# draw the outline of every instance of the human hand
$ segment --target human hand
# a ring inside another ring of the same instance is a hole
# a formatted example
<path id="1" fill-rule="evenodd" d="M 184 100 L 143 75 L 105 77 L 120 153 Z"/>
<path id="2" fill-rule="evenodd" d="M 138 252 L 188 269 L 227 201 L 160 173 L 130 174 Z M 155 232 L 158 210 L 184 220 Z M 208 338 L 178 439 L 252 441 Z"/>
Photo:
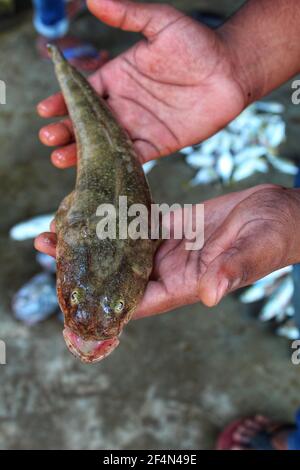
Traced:
<path id="1" fill-rule="evenodd" d="M 246 103 L 228 48 L 220 35 L 168 5 L 137 3 L 125 0 L 88 0 L 88 6 L 92 13 L 105 23 L 129 31 L 141 32 L 145 38 L 125 52 L 106 64 L 90 77 L 91 84 L 101 96 L 105 97 L 118 119 L 128 131 L 142 162 L 168 154 L 181 148 L 202 141 L 220 129 L 241 112 Z M 59 123 L 51 124 L 41 129 L 40 136 L 43 144 L 61 147 L 52 153 L 52 162 L 61 169 L 76 164 L 76 149 L 71 123 L 67 118 Z M 41 116 L 47 118 L 66 115 L 67 111 L 61 94 L 56 94 L 38 104 L 38 111 Z"/>
<path id="2" fill-rule="evenodd" d="M 186 251 L 185 246 L 187 240 L 165 240 L 156 253 L 153 272 L 142 301 L 135 314 L 136 318 L 162 313 L 181 306 L 201 301 L 208 306 L 214 306 L 228 293 L 254 282 L 258 279 L 281 267 L 299 262 L 300 258 L 299 236 L 300 232 L 300 191 L 287 189 L 272 185 L 261 185 L 250 189 L 215 198 L 204 203 L 205 241 L 203 248 L 195 251 Z M 55 233 L 40 235 L 36 240 L 36 248 L 55 257 Z"/>
<path id="3" fill-rule="evenodd" d="M 156 254 L 153 276 L 149 283 L 144 297 L 135 315 L 137 318 L 164 312 L 188 304 L 200 301 L 209 306 L 214 306 L 228 293 L 250 284 L 272 272 L 285 266 L 299 262 L 300 258 L 300 194 L 299 190 L 287 189 L 273 185 L 261 185 L 244 191 L 233 193 L 210 200 L 204 203 L 205 239 L 203 249 L 196 251 L 185 251 L 186 240 L 166 240 Z"/>

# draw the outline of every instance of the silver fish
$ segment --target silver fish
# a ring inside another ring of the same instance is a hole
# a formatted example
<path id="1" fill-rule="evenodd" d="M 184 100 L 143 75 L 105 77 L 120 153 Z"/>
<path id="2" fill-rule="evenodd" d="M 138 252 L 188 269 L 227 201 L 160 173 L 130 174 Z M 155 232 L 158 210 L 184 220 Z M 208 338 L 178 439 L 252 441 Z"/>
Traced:
<path id="1" fill-rule="evenodd" d="M 193 168 L 197 169 L 203 167 L 209 167 L 213 166 L 215 162 L 215 158 L 213 155 L 209 155 L 201 152 L 202 151 L 195 151 L 186 157 L 186 162 Z"/>
<path id="2" fill-rule="evenodd" d="M 273 155 L 270 153 L 266 155 L 269 161 L 273 167 L 281 172 L 292 175 L 296 175 L 298 173 L 299 169 L 297 165 L 293 162 L 287 159 L 282 158 L 278 156 Z"/>
<path id="3" fill-rule="evenodd" d="M 50 224 L 54 217 L 53 213 L 50 214 L 40 215 L 19 223 L 11 228 L 9 234 L 12 239 L 17 241 L 21 241 L 34 238 L 42 232 L 49 231 Z"/>
<path id="4" fill-rule="evenodd" d="M 285 111 L 285 107 L 283 104 L 276 102 L 267 101 L 265 102 L 259 101 L 255 103 L 255 109 L 258 111 L 268 113 L 277 113 L 279 114 L 284 112 Z"/>
<path id="5" fill-rule="evenodd" d="M 234 161 L 233 157 L 230 152 L 223 152 L 217 159 L 216 168 L 217 172 L 220 176 L 223 182 L 227 183 L 230 179 L 234 168 Z"/>
<path id="6" fill-rule="evenodd" d="M 276 148 L 285 140 L 286 132 L 286 126 L 284 122 L 280 116 L 271 116 L 268 120 L 266 127 L 262 129 L 260 137 L 261 142 L 267 147 Z"/>
<path id="7" fill-rule="evenodd" d="M 145 174 L 148 174 L 156 164 L 157 163 L 153 160 L 149 161 L 144 164 L 143 165 L 143 169 Z"/>
<path id="8" fill-rule="evenodd" d="M 256 159 L 254 160 L 250 160 L 244 163 L 239 165 L 235 170 L 232 177 L 233 181 L 237 182 L 249 177 L 257 172 L 266 173 L 268 172 L 268 166 L 266 162 L 260 159 Z"/>
<path id="9" fill-rule="evenodd" d="M 56 261 L 53 257 L 48 255 L 44 253 L 37 253 L 36 258 L 37 261 L 42 268 L 49 272 L 54 274 L 56 271 Z"/>
<path id="10" fill-rule="evenodd" d="M 199 184 L 206 184 L 218 181 L 219 177 L 215 169 L 213 168 L 201 168 L 203 169 L 199 170 L 191 182 L 191 186 L 195 186 Z"/>
<path id="11" fill-rule="evenodd" d="M 279 336 L 286 338 L 290 340 L 296 340 L 300 338 L 300 333 L 299 329 L 295 323 L 293 319 L 288 319 L 287 321 L 276 329 L 276 334 Z"/>
<path id="12" fill-rule="evenodd" d="M 294 286 L 293 281 L 291 277 L 286 277 L 279 286 L 273 293 L 270 298 L 264 306 L 261 312 L 259 317 L 261 321 L 265 322 L 270 320 L 275 317 L 279 315 L 286 309 L 292 298 L 294 290 Z"/>
<path id="13" fill-rule="evenodd" d="M 234 161 L 236 165 L 241 165 L 239 164 L 245 163 L 250 160 L 258 159 L 261 157 L 265 156 L 267 152 L 267 149 L 263 146 L 259 145 L 255 145 L 253 146 L 247 147 L 245 148 L 234 156 Z"/>
<path id="14" fill-rule="evenodd" d="M 12 307 L 13 312 L 16 318 L 28 325 L 32 325 L 41 321 L 47 318 L 55 312 L 58 308 L 58 304 L 54 277 L 50 273 L 42 272 L 44 273 L 37 274 L 18 291 L 13 298 Z"/>
<path id="15" fill-rule="evenodd" d="M 255 302 L 264 298 L 270 295 L 278 286 L 278 280 L 292 271 L 292 266 L 288 266 L 283 268 L 282 268 L 271 273 L 258 281 L 244 291 L 239 298 L 242 303 L 250 303 Z"/>

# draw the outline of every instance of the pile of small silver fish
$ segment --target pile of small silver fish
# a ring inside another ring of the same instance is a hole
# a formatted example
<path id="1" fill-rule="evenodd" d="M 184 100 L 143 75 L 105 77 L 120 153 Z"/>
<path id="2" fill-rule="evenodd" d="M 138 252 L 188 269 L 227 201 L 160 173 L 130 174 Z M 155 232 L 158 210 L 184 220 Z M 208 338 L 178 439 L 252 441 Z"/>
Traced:
<path id="1" fill-rule="evenodd" d="M 286 126 L 282 116 L 284 106 L 276 102 L 256 102 L 243 112 L 225 128 L 199 145 L 183 148 L 180 152 L 185 155 L 187 164 L 197 171 L 191 182 L 192 186 L 217 182 L 227 185 L 246 179 L 255 173 L 267 173 L 271 167 L 281 172 L 292 175 L 298 174 L 298 167 L 294 162 L 279 156 L 279 147 L 284 142 L 286 135 Z"/>
<path id="2" fill-rule="evenodd" d="M 16 318 L 29 326 L 33 325 L 48 318 L 56 313 L 59 320 L 63 322 L 63 316 L 59 308 L 56 291 L 55 279 L 56 267 L 56 263 L 55 259 L 43 253 L 37 253 L 36 260 L 43 270 L 34 276 L 20 288 L 13 298 L 12 303 L 12 310 L 15 317 Z M 17 224 L 10 229 L 9 234 L 12 239 L 16 241 L 21 241 L 34 238 L 42 232 L 49 231 L 50 222 L 54 219 L 54 212 L 33 217 Z M 145 173 L 149 173 L 156 163 L 152 161 L 143 165 Z"/>
<path id="3" fill-rule="evenodd" d="M 263 322 L 275 322 L 276 327 L 275 331 L 277 335 L 285 337 L 292 340 L 300 338 L 300 332 L 293 319 L 295 312 L 293 302 L 294 286 L 292 276 L 292 265 L 276 271 L 261 279 L 244 291 L 239 298 L 242 303 L 249 304 L 263 300 L 263 305 L 258 318 Z"/>

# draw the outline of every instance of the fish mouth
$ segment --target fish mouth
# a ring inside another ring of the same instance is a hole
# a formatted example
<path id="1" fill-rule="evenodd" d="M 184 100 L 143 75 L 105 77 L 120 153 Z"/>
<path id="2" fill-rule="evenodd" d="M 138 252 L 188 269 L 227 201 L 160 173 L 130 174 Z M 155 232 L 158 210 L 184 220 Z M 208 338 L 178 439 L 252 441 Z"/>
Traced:
<path id="1" fill-rule="evenodd" d="M 69 350 L 75 357 L 79 358 L 82 362 L 87 363 L 96 363 L 100 361 L 109 355 L 119 344 L 119 338 L 117 337 L 105 340 L 85 340 L 78 335 L 73 332 L 69 327 L 65 327 L 63 331 L 64 339 Z"/>

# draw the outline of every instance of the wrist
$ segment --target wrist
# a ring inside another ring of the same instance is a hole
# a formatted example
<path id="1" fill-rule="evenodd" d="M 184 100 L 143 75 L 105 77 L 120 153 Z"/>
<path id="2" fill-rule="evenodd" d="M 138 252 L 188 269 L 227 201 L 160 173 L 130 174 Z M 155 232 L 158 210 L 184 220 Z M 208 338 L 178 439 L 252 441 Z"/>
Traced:
<path id="1" fill-rule="evenodd" d="M 265 78 L 264 65 L 262 62 L 256 49 L 253 48 L 250 41 L 246 38 L 240 39 L 237 38 L 237 32 L 234 26 L 229 21 L 216 30 L 227 51 L 228 56 L 234 79 L 239 87 L 243 97 L 244 108 L 253 102 L 259 99 L 264 95 L 265 83 Z"/>
<path id="2" fill-rule="evenodd" d="M 250 0 L 223 25 L 219 28 L 218 33 L 227 47 L 231 60 L 233 69 L 243 94 L 246 105 L 264 96 L 300 72 L 300 43 L 299 39 L 300 5 L 299 0 Z"/>

